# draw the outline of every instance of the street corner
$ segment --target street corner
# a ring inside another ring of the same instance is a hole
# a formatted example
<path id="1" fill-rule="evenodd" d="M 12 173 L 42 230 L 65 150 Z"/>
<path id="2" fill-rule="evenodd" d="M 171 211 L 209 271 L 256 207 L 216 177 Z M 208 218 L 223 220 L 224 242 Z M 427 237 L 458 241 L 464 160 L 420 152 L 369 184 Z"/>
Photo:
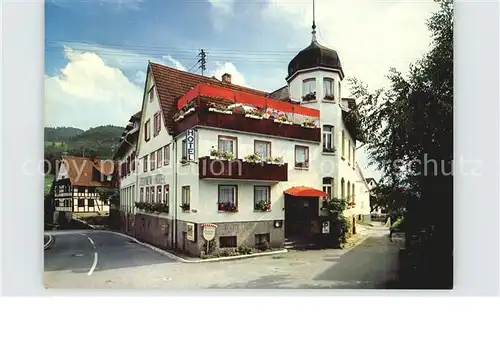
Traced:
<path id="1" fill-rule="evenodd" d="M 44 234 L 44 250 L 47 250 L 51 248 L 55 241 L 54 237 L 52 235 L 48 234 Z"/>

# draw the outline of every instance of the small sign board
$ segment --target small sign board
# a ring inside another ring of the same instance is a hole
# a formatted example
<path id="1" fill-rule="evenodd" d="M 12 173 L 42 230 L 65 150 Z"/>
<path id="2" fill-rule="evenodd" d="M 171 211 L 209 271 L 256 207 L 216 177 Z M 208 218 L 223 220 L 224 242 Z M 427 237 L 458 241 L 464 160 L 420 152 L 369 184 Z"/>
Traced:
<path id="1" fill-rule="evenodd" d="M 187 228 L 186 239 L 190 241 L 195 241 L 195 224 L 193 223 L 187 223 Z"/>
<path id="2" fill-rule="evenodd" d="M 209 241 L 213 240 L 215 236 L 216 226 L 214 225 L 203 225 L 203 229 L 202 234 L 203 238 L 207 241 Z"/>
<path id="3" fill-rule="evenodd" d="M 329 234 L 330 232 L 330 222 L 328 221 L 323 221 L 322 226 L 322 234 Z"/>

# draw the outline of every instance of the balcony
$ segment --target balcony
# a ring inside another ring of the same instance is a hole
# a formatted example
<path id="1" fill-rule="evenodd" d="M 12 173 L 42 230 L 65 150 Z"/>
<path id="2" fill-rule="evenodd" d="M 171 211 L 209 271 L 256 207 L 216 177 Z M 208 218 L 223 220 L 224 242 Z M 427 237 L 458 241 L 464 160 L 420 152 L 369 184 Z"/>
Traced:
<path id="1" fill-rule="evenodd" d="M 174 116 L 176 127 L 178 133 L 198 125 L 225 129 L 287 138 L 320 142 L 321 134 L 319 123 L 319 110 L 308 108 L 298 105 L 271 99 L 265 97 L 230 89 L 211 86 L 207 84 L 199 84 L 180 99 L 178 103 L 179 112 Z"/>
<path id="2" fill-rule="evenodd" d="M 199 179 L 221 179 L 244 180 L 267 181 L 273 182 L 288 181 L 288 164 L 281 165 L 266 163 L 250 163 L 240 159 L 232 160 L 211 159 L 210 157 L 203 157 L 199 159 Z"/>

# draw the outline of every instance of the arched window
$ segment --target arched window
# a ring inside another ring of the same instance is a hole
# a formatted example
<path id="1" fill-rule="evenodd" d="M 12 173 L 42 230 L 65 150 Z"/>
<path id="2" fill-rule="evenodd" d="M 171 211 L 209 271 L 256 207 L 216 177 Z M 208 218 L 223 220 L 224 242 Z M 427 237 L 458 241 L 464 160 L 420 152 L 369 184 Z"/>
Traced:
<path id="1" fill-rule="evenodd" d="M 323 98 L 326 100 L 330 100 L 330 101 L 334 100 L 334 80 L 331 78 L 324 78 L 323 83 Z"/>
<path id="2" fill-rule="evenodd" d="M 352 187 L 352 202 L 355 202 L 355 185 L 353 182 Z"/>
<path id="3" fill-rule="evenodd" d="M 345 157 L 345 133 L 343 129 L 341 134 L 342 140 L 341 139 L 342 152 L 342 157 L 346 158 Z"/>
<path id="4" fill-rule="evenodd" d="M 323 152 L 334 152 L 334 127 L 330 125 L 324 125 L 323 128 Z"/>
<path id="5" fill-rule="evenodd" d="M 331 199 L 333 195 L 333 189 L 334 181 L 332 177 L 324 177 L 322 182 L 323 184 L 323 191 L 328 194 L 328 199 Z"/>
<path id="6" fill-rule="evenodd" d="M 351 197 L 350 199 L 351 195 L 350 193 L 351 189 L 351 185 L 349 180 L 347 183 L 347 201 L 350 202 L 351 202 Z"/>
<path id="7" fill-rule="evenodd" d="M 344 199 L 345 199 L 345 181 L 343 177 L 341 180 L 341 198 Z"/>

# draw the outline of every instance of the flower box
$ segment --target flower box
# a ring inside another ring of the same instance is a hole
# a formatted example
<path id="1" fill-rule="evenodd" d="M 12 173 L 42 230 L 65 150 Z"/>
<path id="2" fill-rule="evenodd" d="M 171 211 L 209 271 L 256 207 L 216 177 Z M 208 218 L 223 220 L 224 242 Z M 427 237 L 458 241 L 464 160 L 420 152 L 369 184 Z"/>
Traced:
<path id="1" fill-rule="evenodd" d="M 222 110 L 217 108 L 211 107 L 210 108 L 209 106 L 208 111 L 213 112 L 225 114 L 233 114 L 233 111 L 229 110 Z"/>
<path id="2" fill-rule="evenodd" d="M 235 213 L 233 212 L 238 212 L 237 206 L 235 204 L 228 202 L 226 203 L 218 203 L 218 211 L 221 212 L 230 212 Z"/>
<path id="3" fill-rule="evenodd" d="M 258 119 L 263 119 L 263 116 L 261 116 L 253 114 L 245 114 L 245 117 L 249 118 Z"/>
<path id="4" fill-rule="evenodd" d="M 269 201 L 265 201 L 263 200 L 256 204 L 255 205 L 254 210 L 257 211 L 266 212 L 271 210 L 271 204 Z"/>
<path id="5" fill-rule="evenodd" d="M 316 92 L 311 92 L 313 93 L 309 93 L 302 97 L 302 101 L 306 102 L 315 101 L 316 99 Z"/>
<path id="6" fill-rule="evenodd" d="M 286 124 L 290 125 L 294 123 L 293 122 L 286 120 L 284 120 L 274 119 L 274 122 L 277 123 Z"/>

